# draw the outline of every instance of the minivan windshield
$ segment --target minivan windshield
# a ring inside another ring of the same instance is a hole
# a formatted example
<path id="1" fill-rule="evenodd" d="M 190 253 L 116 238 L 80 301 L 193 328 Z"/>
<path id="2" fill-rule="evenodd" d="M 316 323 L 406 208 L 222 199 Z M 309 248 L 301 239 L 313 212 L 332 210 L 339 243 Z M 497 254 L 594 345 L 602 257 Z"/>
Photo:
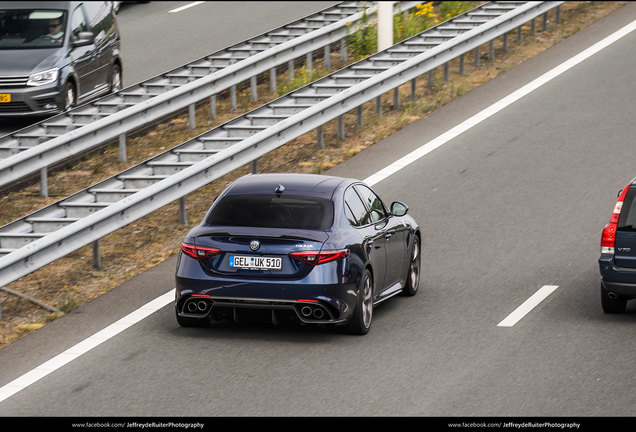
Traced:
<path id="1" fill-rule="evenodd" d="M 38 9 L 11 9 L 7 10 L 0 10 L 0 49 L 51 48 L 63 46 L 64 32 L 66 28 L 66 12 L 62 10 Z"/>

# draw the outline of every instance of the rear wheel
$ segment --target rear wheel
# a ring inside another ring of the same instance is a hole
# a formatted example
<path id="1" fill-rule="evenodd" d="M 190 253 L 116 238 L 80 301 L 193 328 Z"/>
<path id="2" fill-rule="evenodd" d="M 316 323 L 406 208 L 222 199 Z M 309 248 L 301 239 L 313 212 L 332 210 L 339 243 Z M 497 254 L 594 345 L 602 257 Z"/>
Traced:
<path id="1" fill-rule="evenodd" d="M 116 92 L 122 89 L 123 86 L 122 73 L 121 69 L 119 65 L 115 64 L 112 69 L 111 76 L 111 86 L 110 91 L 112 92 Z"/>
<path id="2" fill-rule="evenodd" d="M 63 92 L 63 99 L 60 108 L 64 113 L 74 107 L 76 103 L 76 91 L 75 86 L 72 81 L 67 81 L 64 87 Z"/>
<path id="3" fill-rule="evenodd" d="M 414 296 L 417 292 L 419 287 L 420 279 L 420 267 L 421 261 L 420 244 L 420 240 L 418 236 L 415 236 L 411 252 L 411 256 L 409 264 L 407 277 L 406 280 L 406 284 L 403 290 L 403 294 L 407 296 Z"/>
<path id="4" fill-rule="evenodd" d="M 359 289 L 356 308 L 349 323 L 347 328 L 350 334 L 363 335 L 367 334 L 371 326 L 373 311 L 373 279 L 369 271 L 365 269 L 362 276 Z"/>
<path id="5" fill-rule="evenodd" d="M 627 300 L 625 297 L 617 296 L 614 298 L 610 297 L 606 289 L 601 285 L 601 302 L 602 308 L 605 313 L 621 313 L 625 311 L 626 307 Z"/>

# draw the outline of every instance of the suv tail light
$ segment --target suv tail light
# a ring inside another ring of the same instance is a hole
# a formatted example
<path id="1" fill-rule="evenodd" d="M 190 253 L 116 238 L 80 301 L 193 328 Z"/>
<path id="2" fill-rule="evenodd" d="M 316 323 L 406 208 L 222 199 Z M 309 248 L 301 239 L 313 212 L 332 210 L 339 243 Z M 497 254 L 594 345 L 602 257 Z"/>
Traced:
<path id="1" fill-rule="evenodd" d="M 181 249 L 183 252 L 191 257 L 200 261 L 214 256 L 220 254 L 222 251 L 218 249 L 214 248 L 193 245 L 182 243 Z"/>
<path id="2" fill-rule="evenodd" d="M 293 258 L 306 263 L 313 265 L 317 265 L 336 260 L 340 259 L 345 258 L 349 255 L 349 250 L 345 249 L 343 250 L 321 251 L 307 251 L 293 252 L 288 255 Z"/>
<path id="3" fill-rule="evenodd" d="M 601 241 L 601 255 L 614 255 L 614 248 L 616 236 L 617 226 L 623 203 L 625 196 L 631 185 L 628 185 L 620 192 L 618 198 L 611 215 L 610 221 L 603 230 Z"/>

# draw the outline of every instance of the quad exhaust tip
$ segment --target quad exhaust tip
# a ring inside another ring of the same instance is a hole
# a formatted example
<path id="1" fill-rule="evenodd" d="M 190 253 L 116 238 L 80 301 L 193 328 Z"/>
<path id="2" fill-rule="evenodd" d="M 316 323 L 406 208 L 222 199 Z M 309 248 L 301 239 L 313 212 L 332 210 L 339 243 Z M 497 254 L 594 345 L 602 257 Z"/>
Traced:
<path id="1" fill-rule="evenodd" d="M 303 306 L 300 310 L 301 315 L 306 318 L 321 319 L 325 316 L 325 312 L 322 307 L 313 307 L 306 305 L 307 306 Z"/>
<path id="2" fill-rule="evenodd" d="M 196 300 L 189 299 L 185 304 L 185 308 L 188 312 L 193 313 L 203 314 L 208 312 L 211 306 L 209 302 L 204 300 L 200 300 L 196 301 Z"/>

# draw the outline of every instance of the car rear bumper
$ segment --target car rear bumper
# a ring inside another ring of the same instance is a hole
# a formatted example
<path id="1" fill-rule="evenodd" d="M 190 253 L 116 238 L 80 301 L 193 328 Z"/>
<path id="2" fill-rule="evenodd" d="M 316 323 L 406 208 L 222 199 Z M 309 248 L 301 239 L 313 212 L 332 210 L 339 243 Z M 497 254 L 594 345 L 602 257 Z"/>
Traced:
<path id="1" fill-rule="evenodd" d="M 191 318 L 208 318 L 212 320 L 231 319 L 236 321 L 252 319 L 277 323 L 292 318 L 306 324 L 343 324 L 349 320 L 357 302 L 357 290 L 355 282 L 336 284 L 313 284 L 300 281 L 256 281 L 229 279 L 196 280 L 177 277 L 177 285 L 175 303 L 175 310 L 178 315 Z"/>
<path id="2" fill-rule="evenodd" d="M 625 268 L 616 266 L 614 260 L 610 257 L 602 257 L 599 260 L 599 264 L 602 287 L 608 292 L 612 292 L 620 296 L 631 298 L 636 298 L 636 268 Z"/>

